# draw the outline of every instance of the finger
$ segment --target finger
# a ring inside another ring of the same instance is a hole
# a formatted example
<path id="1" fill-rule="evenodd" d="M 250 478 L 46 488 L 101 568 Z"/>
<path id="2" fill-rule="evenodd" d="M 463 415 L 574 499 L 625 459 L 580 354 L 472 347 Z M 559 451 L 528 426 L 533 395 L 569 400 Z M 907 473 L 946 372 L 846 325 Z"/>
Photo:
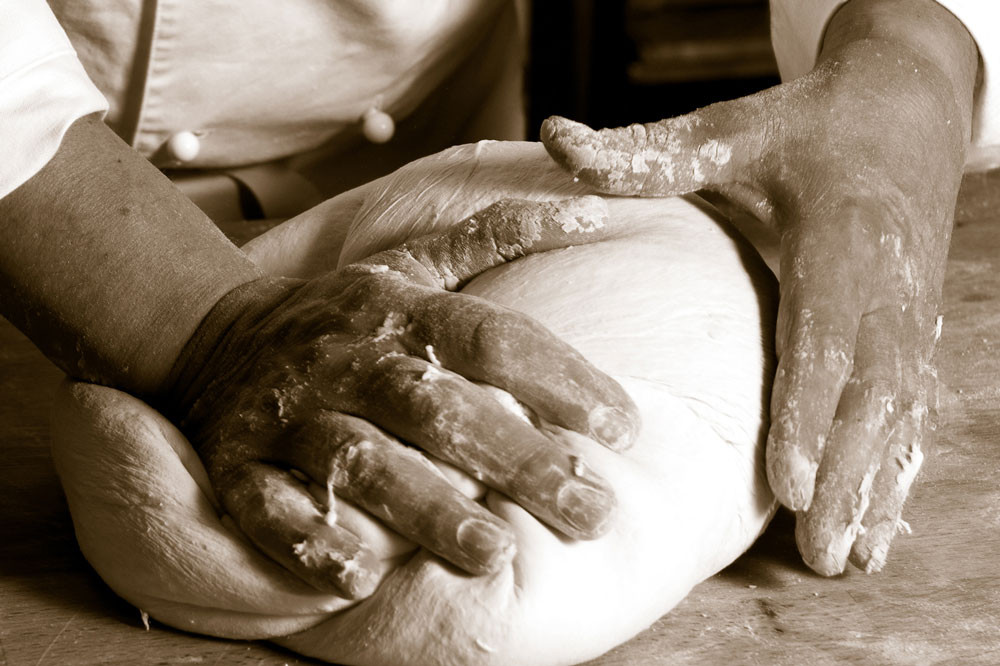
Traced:
<path id="1" fill-rule="evenodd" d="M 796 511 L 807 510 L 812 502 L 816 472 L 841 396 L 855 362 L 855 346 L 860 320 L 868 305 L 874 264 L 870 247 L 855 225 L 818 224 L 801 238 L 786 239 L 783 246 L 776 345 L 779 360 L 772 389 L 771 420 L 766 453 L 768 481 L 780 503 Z M 828 251 L 831 247 L 844 248 L 843 253 Z M 842 215 L 850 222 L 850 212 Z"/>
<path id="2" fill-rule="evenodd" d="M 886 450 L 888 436 L 896 421 L 897 401 L 901 379 L 901 363 L 899 347 L 900 314 L 898 309 L 886 308 L 866 315 L 859 332 L 854 371 L 843 392 L 817 474 L 813 502 L 807 511 L 797 516 L 796 540 L 804 560 L 816 572 L 829 576 L 842 572 L 853 544 L 862 528 L 862 521 L 870 504 L 873 482 Z"/>
<path id="3" fill-rule="evenodd" d="M 403 446 L 363 419 L 326 410 L 296 432 L 283 457 L 286 462 L 302 470 L 318 482 L 332 484 L 334 496 L 343 496 L 378 517 L 391 528 L 472 574 L 485 574 L 494 572 L 511 561 L 515 550 L 514 536 L 509 527 L 500 519 L 456 490 L 417 450 Z"/>
<path id="4" fill-rule="evenodd" d="M 862 522 L 863 529 L 856 539 L 850 555 L 851 563 L 869 573 L 879 572 L 886 562 L 891 544 L 896 534 L 902 531 L 909 532 L 909 527 L 902 519 L 902 509 L 924 459 L 925 442 L 931 429 L 928 402 L 934 388 L 921 391 L 913 398 L 896 406 L 900 413 L 890 436 L 889 445 L 872 488 L 870 506 Z M 936 384 L 936 374 L 928 367 L 922 373 L 926 376 L 925 385 Z"/>
<path id="5" fill-rule="evenodd" d="M 373 553 L 364 546 L 354 534 L 335 525 L 328 524 L 304 486 L 289 473 L 266 464 L 253 462 L 241 465 L 226 475 L 225 482 L 216 486 L 223 488 L 223 503 L 242 531 L 265 553 L 318 590 L 337 593 L 349 599 L 365 598 L 374 591 L 378 583 L 379 562 Z"/>
<path id="6" fill-rule="evenodd" d="M 787 316 L 788 326 L 794 332 L 779 362 L 772 390 L 771 421 L 766 450 L 767 475 L 770 486 L 780 502 L 794 511 L 807 510 L 812 503 L 816 473 L 842 393 L 852 368 L 857 322 L 847 313 L 799 309 Z"/>
<path id="7" fill-rule="evenodd" d="M 595 368 L 577 351 L 530 317 L 475 298 L 441 293 L 425 298 L 413 308 L 412 352 L 425 352 L 429 359 L 467 378 L 504 389 L 548 421 L 585 435 L 616 451 L 627 449 L 638 435 L 641 421 L 637 407 L 621 386 L 613 379 Z"/>
<path id="8" fill-rule="evenodd" d="M 541 140 L 554 160 L 580 180 L 603 192 L 629 195 L 662 196 L 686 193 L 711 185 L 727 183 L 751 173 L 764 151 L 766 126 L 760 119 L 773 117 L 773 108 L 768 114 L 763 95 L 716 104 L 685 115 L 652 123 L 636 124 L 620 128 L 594 130 L 580 123 L 553 115 L 542 123 Z"/>
<path id="9" fill-rule="evenodd" d="M 898 531 L 907 529 L 902 519 L 902 509 L 912 484 L 921 466 L 924 457 L 921 445 L 924 414 L 920 407 L 912 406 L 909 412 L 900 417 L 890 437 L 890 445 L 872 487 L 870 507 L 862 521 L 862 531 L 858 534 L 850 554 L 851 563 L 869 573 L 879 572 L 886 562 L 891 543 Z"/>
<path id="10" fill-rule="evenodd" d="M 357 266 L 383 266 L 406 274 L 416 281 L 453 291 L 485 271 L 529 254 L 593 242 L 606 237 L 608 230 L 608 209 L 603 199 L 596 196 L 584 196 L 560 201 L 544 202 L 510 199 L 500 200 L 477 212 L 461 223 L 443 232 L 412 240 L 397 248 L 378 253 L 357 263 Z"/>
<path id="11" fill-rule="evenodd" d="M 322 486 L 295 467 L 290 470 L 296 477 L 307 481 L 310 494 L 324 513 L 328 523 L 333 522 L 354 534 L 370 550 L 384 563 L 412 553 L 419 545 L 388 527 L 380 520 L 367 511 L 359 507 L 345 497 L 333 497 L 332 488 L 324 481 Z"/>
<path id="12" fill-rule="evenodd" d="M 483 389 L 455 374 L 413 357 L 398 355 L 383 358 L 371 364 L 373 369 L 360 386 L 357 407 L 360 415 L 402 438 L 459 467 L 487 485 L 504 493 L 544 522 L 573 538 L 595 538 L 607 531 L 616 503 L 615 496 L 605 481 L 551 440 L 510 412 Z"/>
<path id="13" fill-rule="evenodd" d="M 436 293 L 415 296 L 413 286 L 387 279 L 378 281 L 382 290 L 376 297 L 367 291 L 362 303 L 384 302 L 386 310 L 407 310 L 406 322 L 388 318 L 379 331 L 396 331 L 411 353 L 425 357 L 473 380 L 492 384 L 509 391 L 547 420 L 590 437 L 614 450 L 623 450 L 634 442 L 640 427 L 638 409 L 618 383 L 589 364 L 579 353 L 531 318 L 477 298 Z M 602 198 L 590 196 L 556 202 L 506 200 L 495 203 L 452 230 L 377 254 L 352 267 L 369 272 L 380 267 L 407 275 L 414 282 L 451 289 L 487 269 L 527 254 L 601 239 L 606 233 L 607 208 Z"/>

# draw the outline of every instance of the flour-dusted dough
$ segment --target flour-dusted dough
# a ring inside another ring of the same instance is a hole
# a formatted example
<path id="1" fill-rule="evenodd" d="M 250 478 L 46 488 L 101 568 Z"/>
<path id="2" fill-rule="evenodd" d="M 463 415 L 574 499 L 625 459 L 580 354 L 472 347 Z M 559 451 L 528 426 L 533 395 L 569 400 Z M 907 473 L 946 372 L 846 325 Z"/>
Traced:
<path id="1" fill-rule="evenodd" d="M 773 279 L 753 252 L 732 237 L 697 199 L 607 199 L 615 237 L 607 241 L 531 256 L 486 273 L 464 289 L 534 316 L 623 384 L 640 408 L 644 424 L 638 443 L 625 454 L 615 454 L 578 435 L 563 433 L 557 438 L 613 484 L 620 502 L 612 531 L 594 542 L 568 542 L 496 492 L 486 494 L 486 505 L 513 524 L 520 547 L 512 565 L 489 577 L 469 577 L 421 550 L 401 563 L 386 560 L 386 580 L 371 598 L 355 604 L 309 590 L 232 533 L 220 519 L 201 464 L 181 435 L 145 404 L 110 389 L 67 383 L 58 401 L 52 444 L 83 553 L 116 592 L 163 622 L 184 629 L 226 636 L 271 638 L 299 652 L 345 664 L 565 664 L 592 658 L 639 632 L 676 604 L 695 584 L 727 565 L 748 547 L 766 524 L 774 504 L 763 475 L 762 449 L 775 293 Z M 501 197 L 560 199 L 583 191 L 552 164 L 538 144 L 484 143 L 459 147 L 415 163 L 276 228 L 246 248 L 270 272 L 306 276 L 355 259 L 457 221 Z"/>

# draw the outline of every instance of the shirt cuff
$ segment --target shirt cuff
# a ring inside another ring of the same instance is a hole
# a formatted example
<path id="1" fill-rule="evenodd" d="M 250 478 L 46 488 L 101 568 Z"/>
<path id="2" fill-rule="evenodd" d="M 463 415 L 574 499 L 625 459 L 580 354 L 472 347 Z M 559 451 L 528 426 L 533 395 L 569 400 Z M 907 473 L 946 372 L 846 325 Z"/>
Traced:
<path id="1" fill-rule="evenodd" d="M 44 166 L 56 152 L 67 129 L 78 119 L 91 113 L 107 111 L 107 101 L 90 80 L 66 36 L 45 2 L 28 1 L 17 4 L 12 16 L 5 14 L 0 26 L 0 145 L 4 145 L 4 157 L 0 162 L 0 197 L 5 196 L 28 180 Z"/>
<path id="2" fill-rule="evenodd" d="M 967 170 L 980 170 L 1000 166 L 1000 3 L 980 0 L 938 0 L 939 4 L 946 8 L 961 21 L 976 42 L 982 62 L 983 80 L 978 92 L 974 109 L 972 143 L 967 160 Z M 826 27 L 832 15 L 847 0 L 771 0 L 771 32 L 777 62 L 782 79 L 788 81 L 807 73 L 814 67 Z"/>

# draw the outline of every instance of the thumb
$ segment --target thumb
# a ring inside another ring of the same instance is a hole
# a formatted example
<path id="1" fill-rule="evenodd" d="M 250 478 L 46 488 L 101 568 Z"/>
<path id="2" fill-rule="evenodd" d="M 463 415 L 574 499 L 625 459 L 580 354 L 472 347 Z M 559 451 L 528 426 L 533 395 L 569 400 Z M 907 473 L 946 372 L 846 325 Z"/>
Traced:
<path id="1" fill-rule="evenodd" d="M 587 126 L 558 116 L 548 118 L 541 127 L 541 140 L 554 160 L 580 180 L 602 192 L 621 195 L 664 196 L 681 194 L 742 179 L 744 174 L 756 165 L 764 151 L 765 135 L 759 100 L 751 97 L 716 104 L 685 115 L 645 124 L 635 124 L 620 128 L 594 130 Z"/>
<path id="2" fill-rule="evenodd" d="M 358 266 L 384 265 L 404 273 L 419 282 L 453 290 L 487 270 L 528 255 L 602 240 L 613 232 L 605 201 L 594 194 L 557 201 L 536 201 L 513 199 L 502 199 L 479 211 L 460 223 L 444 231 L 412 240 L 394 249 L 381 252 L 353 265 Z"/>

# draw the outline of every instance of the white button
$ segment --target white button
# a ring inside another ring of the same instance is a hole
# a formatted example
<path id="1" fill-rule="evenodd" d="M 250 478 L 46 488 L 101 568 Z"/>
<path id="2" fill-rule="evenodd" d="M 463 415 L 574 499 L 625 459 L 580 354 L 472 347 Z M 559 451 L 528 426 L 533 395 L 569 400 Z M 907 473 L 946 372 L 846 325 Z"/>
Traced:
<path id="1" fill-rule="evenodd" d="M 180 162 L 187 162 L 196 158 L 200 150 L 200 142 L 196 135 L 190 131 L 182 131 L 174 134 L 169 138 L 166 145 L 169 156 L 173 159 Z"/>
<path id="2" fill-rule="evenodd" d="M 363 124 L 363 133 L 366 138 L 373 143 L 379 144 L 387 142 L 392 138 L 395 128 L 394 121 L 390 115 L 376 108 L 372 108 L 364 113 L 362 120 Z"/>

